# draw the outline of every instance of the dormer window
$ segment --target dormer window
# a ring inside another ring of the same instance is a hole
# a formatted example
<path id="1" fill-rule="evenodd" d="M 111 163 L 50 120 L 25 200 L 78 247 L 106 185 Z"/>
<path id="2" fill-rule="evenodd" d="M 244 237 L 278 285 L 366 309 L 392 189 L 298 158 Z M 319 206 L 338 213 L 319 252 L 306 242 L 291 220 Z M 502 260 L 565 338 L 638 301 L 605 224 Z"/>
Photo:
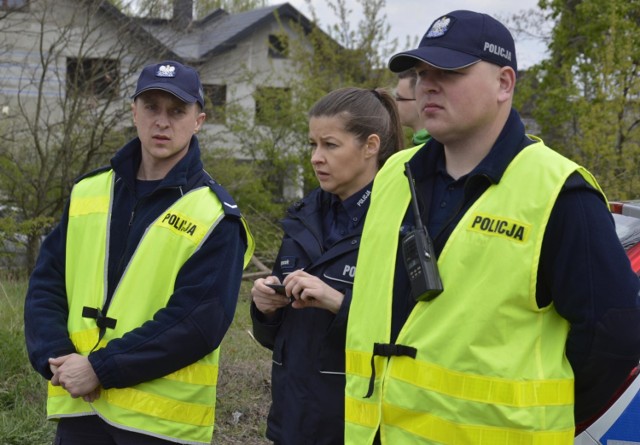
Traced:
<path id="1" fill-rule="evenodd" d="M 272 58 L 288 58 L 288 36 L 285 34 L 269 34 L 269 56 Z"/>

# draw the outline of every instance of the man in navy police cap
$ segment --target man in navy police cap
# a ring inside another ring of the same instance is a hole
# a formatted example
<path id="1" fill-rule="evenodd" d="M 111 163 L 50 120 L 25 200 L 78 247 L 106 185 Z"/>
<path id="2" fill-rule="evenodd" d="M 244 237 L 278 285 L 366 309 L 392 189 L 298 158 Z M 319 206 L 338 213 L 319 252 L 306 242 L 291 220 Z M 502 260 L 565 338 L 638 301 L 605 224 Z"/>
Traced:
<path id="1" fill-rule="evenodd" d="M 218 347 L 233 318 L 243 269 L 253 250 L 253 240 L 233 199 L 203 169 L 197 135 L 205 120 L 203 88 L 196 70 L 174 60 L 147 65 L 141 72 L 133 98 L 132 113 L 138 136 L 121 148 L 111 160 L 111 165 L 82 176 L 75 183 L 60 223 L 45 240 L 30 281 L 25 306 L 25 336 L 31 364 L 48 382 L 47 417 L 58 421 L 55 443 L 74 445 L 99 444 L 210 444 L 212 439 L 218 367 Z"/>
<path id="2" fill-rule="evenodd" d="M 526 133 L 519 115 L 512 107 L 517 74 L 517 57 L 513 38 L 505 26 L 487 14 L 456 10 L 434 20 L 416 49 L 396 53 L 388 63 L 394 73 L 413 68 L 417 71 L 416 98 L 424 126 L 433 137 L 426 145 L 399 152 L 386 163 L 374 181 L 371 205 L 362 237 L 347 334 L 346 444 L 453 443 L 573 443 L 575 424 L 586 422 L 601 410 L 640 359 L 640 317 L 639 282 L 619 242 L 603 192 L 589 172 Z M 438 294 L 439 283 L 422 279 L 431 269 L 417 268 L 411 247 L 415 226 L 405 162 L 415 178 L 420 217 L 432 241 L 443 291 Z"/>

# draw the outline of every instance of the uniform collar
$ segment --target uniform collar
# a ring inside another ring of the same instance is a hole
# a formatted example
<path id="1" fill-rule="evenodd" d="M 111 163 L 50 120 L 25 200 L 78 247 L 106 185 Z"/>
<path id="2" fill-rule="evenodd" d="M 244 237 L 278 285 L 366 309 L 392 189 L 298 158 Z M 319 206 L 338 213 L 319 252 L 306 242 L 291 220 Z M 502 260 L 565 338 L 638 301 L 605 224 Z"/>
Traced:
<path id="1" fill-rule="evenodd" d="M 369 182 L 366 186 L 343 201 L 341 201 L 337 195 L 331 195 L 331 208 L 336 210 L 336 206 L 342 206 L 349 219 L 355 226 L 361 222 L 368 209 L 370 201 L 371 190 L 373 182 Z"/>
<path id="2" fill-rule="evenodd" d="M 159 188 L 174 188 L 186 185 L 189 178 L 202 169 L 203 165 L 200 156 L 199 142 L 196 136 L 192 136 L 187 154 L 174 166 L 160 183 Z M 132 190 L 136 190 L 134 186 L 137 173 L 141 160 L 141 146 L 140 139 L 136 137 L 123 146 L 114 156 L 111 160 L 111 165 L 116 174 L 123 179 Z"/>
<path id="3" fill-rule="evenodd" d="M 287 216 L 282 221 L 283 225 L 287 227 L 289 218 L 297 219 L 304 222 L 305 226 L 321 240 L 322 234 L 323 209 L 328 209 L 332 204 L 334 197 L 337 199 L 333 194 L 323 191 L 319 186 L 306 196 L 289 207 L 287 211 Z M 370 193 L 373 183 L 373 181 L 360 191 L 344 201 L 349 201 L 353 197 L 352 209 L 351 204 L 347 203 L 350 209 L 347 213 L 353 222 L 353 217 L 357 217 L 356 226 L 361 223 L 370 203 Z M 369 191 L 366 198 L 363 196 Z M 357 205 L 360 200 L 360 206 Z"/>
<path id="4" fill-rule="evenodd" d="M 526 135 L 524 126 L 517 112 L 513 108 L 496 142 L 484 159 L 468 174 L 469 178 L 483 177 L 494 183 L 499 183 L 504 172 L 511 161 L 523 148 L 533 143 Z M 438 165 L 444 166 L 444 149 L 441 143 L 432 138 L 427 144 L 418 151 L 410 161 L 411 170 L 417 182 L 422 182 L 437 174 Z"/>

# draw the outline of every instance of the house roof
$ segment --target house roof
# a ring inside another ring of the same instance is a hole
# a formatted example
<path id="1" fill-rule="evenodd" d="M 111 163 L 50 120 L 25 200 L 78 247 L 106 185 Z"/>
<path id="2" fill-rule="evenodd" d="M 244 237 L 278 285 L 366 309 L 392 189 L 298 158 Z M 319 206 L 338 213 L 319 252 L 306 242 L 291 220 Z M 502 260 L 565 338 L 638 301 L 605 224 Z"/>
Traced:
<path id="1" fill-rule="evenodd" d="M 301 24 L 305 31 L 310 31 L 312 26 L 311 22 L 295 8 L 288 3 L 283 3 L 246 12 L 231 14 L 221 9 L 217 9 L 202 19 L 181 25 L 173 20 L 167 19 L 131 18 L 122 15 L 122 18 L 130 19 L 134 32 L 142 33 L 157 43 L 168 54 L 180 60 L 193 63 L 201 62 L 232 48 L 263 25 L 273 20 L 289 18 Z M 113 7 L 104 6 L 108 13 L 117 15 Z"/>

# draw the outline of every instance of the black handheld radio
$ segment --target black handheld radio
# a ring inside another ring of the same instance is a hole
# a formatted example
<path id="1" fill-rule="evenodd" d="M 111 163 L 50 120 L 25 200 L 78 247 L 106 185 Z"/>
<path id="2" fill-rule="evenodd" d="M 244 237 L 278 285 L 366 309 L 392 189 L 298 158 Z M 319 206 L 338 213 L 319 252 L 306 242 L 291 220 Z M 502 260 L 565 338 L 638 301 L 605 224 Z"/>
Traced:
<path id="1" fill-rule="evenodd" d="M 411 194 L 411 199 L 415 221 L 415 228 L 403 237 L 402 242 L 402 250 L 406 269 L 410 280 L 412 295 L 416 301 L 430 301 L 440 294 L 443 290 L 442 282 L 439 274 L 433 245 L 427 231 L 426 226 L 422 223 L 413 179 L 409 164 L 405 162 L 405 170 L 409 183 Z"/>

